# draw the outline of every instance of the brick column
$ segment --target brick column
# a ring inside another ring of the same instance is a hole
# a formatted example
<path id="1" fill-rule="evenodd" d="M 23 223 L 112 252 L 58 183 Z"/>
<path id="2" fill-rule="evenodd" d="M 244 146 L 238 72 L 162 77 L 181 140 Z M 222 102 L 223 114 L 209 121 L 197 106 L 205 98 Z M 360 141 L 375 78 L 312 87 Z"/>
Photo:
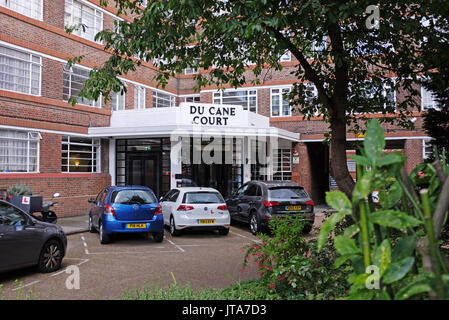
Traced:
<path id="1" fill-rule="evenodd" d="M 311 167 L 310 160 L 308 154 L 307 145 L 304 143 L 295 143 L 292 148 L 293 154 L 292 156 L 299 156 L 299 164 L 292 164 L 293 169 L 292 174 L 292 180 L 305 188 L 308 193 L 309 193 L 313 199 L 312 190 L 312 184 Z"/>
<path id="2" fill-rule="evenodd" d="M 409 173 L 418 165 L 423 162 L 423 140 L 421 139 L 409 139 L 405 141 L 404 150 L 404 154 L 407 158 L 406 162 L 405 163 L 405 168 L 407 172 L 408 173 Z"/>

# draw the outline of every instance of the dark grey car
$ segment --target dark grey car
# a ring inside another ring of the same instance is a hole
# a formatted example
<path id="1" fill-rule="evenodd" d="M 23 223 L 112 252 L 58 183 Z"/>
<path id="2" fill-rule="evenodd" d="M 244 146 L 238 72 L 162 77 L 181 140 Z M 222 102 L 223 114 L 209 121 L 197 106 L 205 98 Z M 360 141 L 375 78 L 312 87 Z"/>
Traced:
<path id="1" fill-rule="evenodd" d="M 67 239 L 61 227 L 53 224 L 40 221 L 11 204 L 0 200 L 0 272 L 36 265 L 40 272 L 52 272 L 59 269 L 66 251 L 67 243 Z"/>
<path id="2" fill-rule="evenodd" d="M 270 219 L 274 217 L 278 217 L 288 215 L 302 215 L 306 221 L 306 224 L 303 230 L 306 234 L 311 231 L 315 219 L 314 210 L 314 203 L 304 188 L 293 182 L 275 181 L 250 181 L 241 186 L 226 202 L 232 219 L 249 223 L 251 232 L 255 234 L 266 230 Z"/>

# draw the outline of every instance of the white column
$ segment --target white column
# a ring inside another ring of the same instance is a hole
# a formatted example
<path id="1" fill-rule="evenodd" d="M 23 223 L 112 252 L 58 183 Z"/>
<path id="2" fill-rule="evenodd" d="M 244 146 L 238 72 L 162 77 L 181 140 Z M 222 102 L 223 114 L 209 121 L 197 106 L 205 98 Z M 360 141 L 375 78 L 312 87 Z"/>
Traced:
<path id="1" fill-rule="evenodd" d="M 110 138 L 109 141 L 109 173 L 111 177 L 111 185 L 115 186 L 116 184 L 116 139 L 114 138 Z"/>
<path id="2" fill-rule="evenodd" d="M 250 161 L 251 147 L 250 140 L 247 136 L 243 138 L 243 183 L 245 183 L 251 180 L 251 166 Z"/>

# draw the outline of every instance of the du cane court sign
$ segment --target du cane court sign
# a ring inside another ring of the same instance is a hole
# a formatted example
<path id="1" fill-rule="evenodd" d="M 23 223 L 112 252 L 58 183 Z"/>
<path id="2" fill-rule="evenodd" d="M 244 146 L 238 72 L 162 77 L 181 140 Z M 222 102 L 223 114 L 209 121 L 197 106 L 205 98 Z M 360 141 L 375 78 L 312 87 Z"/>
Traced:
<path id="1" fill-rule="evenodd" d="M 220 127 L 244 127 L 248 125 L 248 117 L 247 112 L 244 111 L 242 106 L 236 105 L 222 105 L 198 103 L 181 103 L 180 107 L 182 122 L 194 125 Z"/>

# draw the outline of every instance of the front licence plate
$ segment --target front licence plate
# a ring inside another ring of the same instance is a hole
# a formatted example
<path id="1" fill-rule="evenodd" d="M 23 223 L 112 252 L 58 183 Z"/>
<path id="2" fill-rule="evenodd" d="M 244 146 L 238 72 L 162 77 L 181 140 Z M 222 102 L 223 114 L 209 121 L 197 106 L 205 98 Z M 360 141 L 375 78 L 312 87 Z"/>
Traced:
<path id="1" fill-rule="evenodd" d="M 289 211 L 299 211 L 303 208 L 300 206 L 286 206 L 286 210 Z"/>
<path id="2" fill-rule="evenodd" d="M 215 222 L 215 220 L 213 219 L 199 219 L 198 222 L 198 224 L 214 224 Z"/>
<path id="3" fill-rule="evenodd" d="M 127 224 L 127 229 L 144 229 L 146 228 L 146 224 Z"/>

